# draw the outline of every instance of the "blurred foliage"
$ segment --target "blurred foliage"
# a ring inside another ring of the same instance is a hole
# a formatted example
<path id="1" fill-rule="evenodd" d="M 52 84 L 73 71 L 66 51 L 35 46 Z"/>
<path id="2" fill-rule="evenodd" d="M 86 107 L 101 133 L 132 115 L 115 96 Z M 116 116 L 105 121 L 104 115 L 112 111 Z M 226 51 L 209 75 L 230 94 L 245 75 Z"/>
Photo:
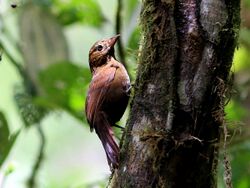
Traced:
<path id="1" fill-rule="evenodd" d="M 129 20 L 131 20 L 134 14 L 135 10 L 140 2 L 137 0 L 128 0 L 124 1 L 125 6 L 124 11 L 126 14 L 125 18 Z"/>
<path id="2" fill-rule="evenodd" d="M 83 114 L 84 102 L 86 95 L 87 86 L 90 81 L 91 77 L 90 72 L 88 68 L 83 68 L 68 62 L 63 62 L 61 63 L 53 64 L 48 67 L 44 70 L 40 72 L 39 76 L 40 82 L 40 86 L 42 90 L 42 95 L 36 98 L 36 102 L 46 108 L 50 109 L 54 109 L 59 108 L 65 110 L 74 116 L 83 121 Z"/>
<path id="3" fill-rule="evenodd" d="M 76 0 L 66 1 L 56 0 L 52 0 L 52 5 L 53 5 L 52 9 L 60 23 L 64 25 L 69 25 L 73 23 L 79 22 L 85 24 L 90 25 L 97 28 L 101 26 L 105 20 L 105 18 L 98 3 L 96 1 L 92 0 Z"/>
<path id="4" fill-rule="evenodd" d="M 243 143 L 234 147 L 232 147 L 231 152 L 231 157 L 232 161 L 231 163 L 233 171 L 233 181 L 236 188 L 246 188 L 250 187 L 250 183 L 249 179 L 250 175 L 250 152 L 250 141 L 244 141 Z"/>
<path id="5" fill-rule="evenodd" d="M 246 46 L 242 46 L 237 50 L 236 51 L 234 55 L 234 63 L 232 69 L 233 72 L 237 73 L 237 72 L 245 69 L 249 69 L 250 71 L 250 65 L 249 52 L 249 48 L 246 47 Z M 250 37 L 250 33 L 249 31 L 249 35 Z"/>
<path id="6" fill-rule="evenodd" d="M 243 107 L 240 103 L 235 100 L 231 100 L 228 104 L 225 109 L 226 115 L 227 113 L 227 118 L 231 121 L 239 122 L 240 121 L 244 118 L 249 114 L 249 111 Z"/>
<path id="7" fill-rule="evenodd" d="M 19 133 L 17 133 L 10 135 L 10 133 L 7 121 L 3 113 L 1 111 L 0 114 L 0 142 L 1 140 L 0 149 L 0 169 L 4 161 L 8 155 Z"/>
<path id="8" fill-rule="evenodd" d="M 240 39 L 242 43 L 243 44 L 247 46 L 249 49 L 250 45 L 250 39 L 249 34 L 250 36 L 250 30 L 246 28 L 242 28 L 240 31 Z"/>
<path id="9" fill-rule="evenodd" d="M 244 5 L 248 7 L 246 8 L 250 8 L 250 0 L 244 0 Z"/>
<path id="10" fill-rule="evenodd" d="M 141 28 L 139 27 L 135 27 L 135 28 L 130 37 L 128 43 L 128 48 L 129 50 L 133 50 L 137 51 L 139 47 L 139 43 L 141 35 Z"/>
<path id="11" fill-rule="evenodd" d="M 61 25 L 57 21 L 52 13 L 48 9 L 44 9 L 34 4 L 27 4 L 23 6 L 19 14 L 19 28 L 21 40 L 23 45 L 21 49 L 22 51 L 23 58 L 26 64 L 26 68 L 29 76 L 34 84 L 38 84 L 37 81 L 37 76 L 40 70 L 44 69 L 51 64 L 56 63 L 63 60 L 68 60 L 69 58 L 68 45 L 67 47 L 66 39 L 63 33 L 63 29 Z M 40 87 L 37 87 L 38 92 Z"/>

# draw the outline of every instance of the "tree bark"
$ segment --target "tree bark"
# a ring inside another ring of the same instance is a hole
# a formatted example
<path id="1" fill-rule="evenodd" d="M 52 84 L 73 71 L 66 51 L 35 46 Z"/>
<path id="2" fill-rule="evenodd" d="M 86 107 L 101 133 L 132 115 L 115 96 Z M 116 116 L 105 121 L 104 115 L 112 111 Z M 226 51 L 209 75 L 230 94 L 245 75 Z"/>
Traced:
<path id="1" fill-rule="evenodd" d="M 174 188 L 179 187 L 192 188 L 217 187 L 216 180 L 219 146 L 224 118 L 224 106 L 234 50 L 236 46 L 240 22 L 240 0 L 181 0 L 177 1 L 171 0 L 144 0 L 141 13 L 141 24 L 143 33 L 142 46 L 139 62 L 137 77 L 134 87 L 134 94 L 131 104 L 131 110 L 126 129 L 122 138 L 119 168 L 113 172 L 109 186 L 117 188 L 131 187 L 135 188 L 160 187 Z"/>

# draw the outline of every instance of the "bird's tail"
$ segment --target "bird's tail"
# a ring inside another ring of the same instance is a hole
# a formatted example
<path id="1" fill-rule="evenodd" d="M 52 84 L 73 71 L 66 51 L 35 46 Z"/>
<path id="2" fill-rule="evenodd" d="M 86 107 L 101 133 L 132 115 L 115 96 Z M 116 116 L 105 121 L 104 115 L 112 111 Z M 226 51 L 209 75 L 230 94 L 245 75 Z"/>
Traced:
<path id="1" fill-rule="evenodd" d="M 110 168 L 117 168 L 118 166 L 119 148 L 114 139 L 112 127 L 106 118 L 104 114 L 100 115 L 98 119 L 100 120 L 95 127 L 94 127 L 97 134 L 101 141 L 105 151 Z"/>

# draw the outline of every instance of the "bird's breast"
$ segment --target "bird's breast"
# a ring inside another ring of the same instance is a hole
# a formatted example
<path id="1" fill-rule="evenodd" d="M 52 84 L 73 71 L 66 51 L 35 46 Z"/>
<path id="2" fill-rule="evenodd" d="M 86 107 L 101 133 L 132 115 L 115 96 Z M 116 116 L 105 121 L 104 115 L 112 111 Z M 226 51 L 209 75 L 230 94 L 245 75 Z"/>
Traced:
<path id="1" fill-rule="evenodd" d="M 127 95 L 127 93 L 126 93 L 130 86 L 130 80 L 128 74 L 126 70 L 123 66 L 124 65 L 119 65 L 121 66 L 117 67 L 114 79 L 111 84 L 110 87 L 109 92 L 108 90 L 109 96 L 108 94 L 109 98 L 108 100 L 115 100 L 113 101 L 119 100 L 125 95 Z"/>
<path id="2" fill-rule="evenodd" d="M 128 90 L 130 87 L 130 80 L 126 70 L 122 64 L 121 64 L 116 63 L 113 67 L 111 66 L 110 68 L 116 68 L 116 72 L 115 73 L 114 78 L 110 85 L 103 105 L 103 109 L 107 115 L 108 118 L 110 122 L 114 123 L 120 120 L 125 110 L 128 103 L 129 97 Z"/>

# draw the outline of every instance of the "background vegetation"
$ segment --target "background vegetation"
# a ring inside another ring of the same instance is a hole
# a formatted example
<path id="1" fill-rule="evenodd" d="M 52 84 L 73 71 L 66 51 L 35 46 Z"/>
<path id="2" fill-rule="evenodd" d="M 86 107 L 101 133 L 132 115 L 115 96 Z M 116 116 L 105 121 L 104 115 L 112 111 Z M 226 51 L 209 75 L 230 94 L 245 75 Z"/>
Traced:
<path id="1" fill-rule="evenodd" d="M 0 188 L 22 188 L 26 187 L 47 188 L 67 188 L 104 187 L 109 178 L 109 170 L 104 152 L 96 135 L 89 132 L 89 128 L 86 122 L 83 109 L 86 92 L 91 77 L 88 65 L 88 52 L 92 44 L 99 39 L 106 38 L 118 33 L 122 33 L 122 40 L 117 51 L 118 56 L 126 65 L 133 80 L 136 70 L 136 58 L 138 53 L 140 34 L 140 29 L 138 24 L 141 2 L 136 0 L 128 0 L 123 2 L 115 0 L 102 1 L 98 0 L 12 0 L 8 1 L 0 1 L 0 52 L 1 56 L 0 69 Z M 230 100 L 226 108 L 226 121 L 230 129 L 227 150 L 231 160 L 234 188 L 246 188 L 250 186 L 250 101 L 250 0 L 242 0 L 242 24 L 238 48 L 235 53 L 234 64 L 232 68 L 232 74 L 234 78 Z M 224 187 L 223 178 L 223 163 L 221 157 L 218 179 L 219 187 Z M 120 124 L 125 125 L 126 113 Z"/>

